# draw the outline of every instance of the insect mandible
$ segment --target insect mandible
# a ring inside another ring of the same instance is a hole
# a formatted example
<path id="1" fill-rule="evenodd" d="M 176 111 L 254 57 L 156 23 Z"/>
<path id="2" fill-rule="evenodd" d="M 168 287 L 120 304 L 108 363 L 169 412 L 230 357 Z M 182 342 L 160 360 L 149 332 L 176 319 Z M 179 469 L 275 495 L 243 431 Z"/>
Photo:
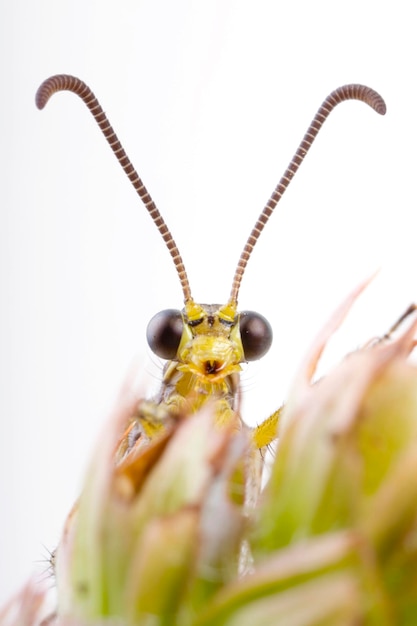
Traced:
<path id="1" fill-rule="evenodd" d="M 385 103 L 380 95 L 371 88 L 357 84 L 345 85 L 332 92 L 324 101 L 318 110 L 292 159 L 257 220 L 247 240 L 236 267 L 228 300 L 222 305 L 198 304 L 193 300 L 185 268 L 177 246 L 164 220 L 124 150 L 97 99 L 89 87 L 78 78 L 64 74 L 52 76 L 42 83 L 36 95 L 36 104 L 41 110 L 55 92 L 64 90 L 71 91 L 80 97 L 90 110 L 118 160 L 159 231 L 172 257 L 181 284 L 184 301 L 183 311 L 170 309 L 157 313 L 148 324 L 147 339 L 153 352 L 166 361 L 161 388 L 157 398 L 141 404 L 125 435 L 122 454 L 138 443 L 149 442 L 165 429 L 168 423 L 180 414 L 192 414 L 209 402 L 213 402 L 216 422 L 219 426 L 229 424 L 238 429 L 243 427 L 238 405 L 239 377 L 242 363 L 259 359 L 269 350 L 272 340 L 272 330 L 267 320 L 261 315 L 252 311 L 238 311 L 238 297 L 241 281 L 248 261 L 261 232 L 303 160 L 325 120 L 338 103 L 351 99 L 362 100 L 382 116 L 386 110 Z M 253 448 L 261 450 L 276 440 L 281 409 L 279 409 L 250 431 Z"/>

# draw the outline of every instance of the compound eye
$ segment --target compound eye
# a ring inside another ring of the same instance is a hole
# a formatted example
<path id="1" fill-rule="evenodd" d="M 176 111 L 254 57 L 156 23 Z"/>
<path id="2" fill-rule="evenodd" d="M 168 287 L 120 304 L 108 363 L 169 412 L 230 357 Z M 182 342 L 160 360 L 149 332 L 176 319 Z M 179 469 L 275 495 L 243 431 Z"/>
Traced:
<path id="1" fill-rule="evenodd" d="M 149 322 L 146 333 L 148 343 L 152 351 L 158 356 L 164 359 L 171 360 L 176 357 L 178 348 L 181 340 L 183 329 L 183 319 L 180 310 L 168 309 L 157 313 Z"/>
<path id="2" fill-rule="evenodd" d="M 245 360 L 250 361 L 256 360 L 262 357 L 269 349 L 272 343 L 273 334 L 272 329 L 268 321 L 261 315 L 252 311 L 244 311 L 240 313 L 239 324 L 242 344 L 244 351 Z"/>

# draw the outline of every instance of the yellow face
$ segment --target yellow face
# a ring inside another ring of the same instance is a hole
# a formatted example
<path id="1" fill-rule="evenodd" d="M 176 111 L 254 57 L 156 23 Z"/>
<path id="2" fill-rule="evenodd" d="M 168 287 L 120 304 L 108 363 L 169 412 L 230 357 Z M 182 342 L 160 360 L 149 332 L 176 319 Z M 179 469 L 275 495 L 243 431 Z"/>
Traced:
<path id="1" fill-rule="evenodd" d="M 239 316 L 235 316 L 233 320 L 226 319 L 218 305 L 194 305 L 192 318 L 188 317 L 187 308 L 183 312 L 183 331 L 177 354 L 179 364 L 178 371 L 188 371 L 200 377 L 209 379 L 213 383 L 225 377 L 241 370 L 240 363 L 245 360 L 243 347 L 240 334 L 239 323 Z"/>
<path id="2" fill-rule="evenodd" d="M 208 382 L 215 383 L 241 370 L 241 362 L 259 359 L 266 353 L 272 343 L 272 331 L 269 324 L 264 317 L 259 314 L 247 311 L 236 313 L 230 305 L 223 306 L 215 305 L 201 305 L 190 301 L 183 311 L 169 310 L 158 313 L 150 322 L 147 332 L 148 342 L 153 351 L 159 356 L 177 363 L 176 370 L 189 373 Z"/>

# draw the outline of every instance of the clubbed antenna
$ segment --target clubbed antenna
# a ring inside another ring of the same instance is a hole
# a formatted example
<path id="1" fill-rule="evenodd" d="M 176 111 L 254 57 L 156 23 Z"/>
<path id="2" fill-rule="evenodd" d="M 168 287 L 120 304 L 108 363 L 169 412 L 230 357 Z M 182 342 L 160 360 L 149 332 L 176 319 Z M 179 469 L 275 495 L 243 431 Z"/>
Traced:
<path id="1" fill-rule="evenodd" d="M 384 115 L 386 111 L 385 102 L 377 92 L 366 86 L 355 84 L 349 84 L 341 87 L 332 92 L 324 101 L 317 112 L 290 163 L 259 217 L 247 241 L 239 260 L 233 280 L 229 303 L 232 307 L 236 309 L 239 288 L 248 261 L 255 245 L 263 229 L 272 213 L 302 162 L 327 117 L 336 106 L 343 101 L 353 99 L 359 100 L 371 106 L 377 113 Z"/>
<path id="2" fill-rule="evenodd" d="M 185 303 L 192 301 L 189 283 L 183 262 L 176 244 L 164 220 L 123 148 L 118 138 L 93 92 L 84 82 L 74 76 L 61 74 L 53 76 L 44 81 L 39 88 L 36 95 L 36 104 L 39 109 L 43 109 L 52 95 L 57 92 L 65 90 L 73 92 L 83 100 L 91 112 L 119 162 L 145 206 L 163 238 L 172 257 L 181 283 Z"/>

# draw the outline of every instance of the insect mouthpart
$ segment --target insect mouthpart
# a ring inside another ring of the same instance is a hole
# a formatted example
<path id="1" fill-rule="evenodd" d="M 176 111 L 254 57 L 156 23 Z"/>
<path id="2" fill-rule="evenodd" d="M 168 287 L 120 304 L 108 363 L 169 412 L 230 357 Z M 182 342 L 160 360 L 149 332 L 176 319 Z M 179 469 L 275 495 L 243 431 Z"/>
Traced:
<path id="1" fill-rule="evenodd" d="M 188 372 L 200 378 L 214 382 L 241 370 L 240 364 L 244 359 L 242 346 L 238 336 L 228 336 L 220 333 L 210 334 L 204 332 L 190 337 L 178 351 L 178 371 Z"/>
<path id="2" fill-rule="evenodd" d="M 223 369 L 224 365 L 224 364 L 218 361 L 214 360 L 209 360 L 204 363 L 206 374 L 215 374 Z"/>

